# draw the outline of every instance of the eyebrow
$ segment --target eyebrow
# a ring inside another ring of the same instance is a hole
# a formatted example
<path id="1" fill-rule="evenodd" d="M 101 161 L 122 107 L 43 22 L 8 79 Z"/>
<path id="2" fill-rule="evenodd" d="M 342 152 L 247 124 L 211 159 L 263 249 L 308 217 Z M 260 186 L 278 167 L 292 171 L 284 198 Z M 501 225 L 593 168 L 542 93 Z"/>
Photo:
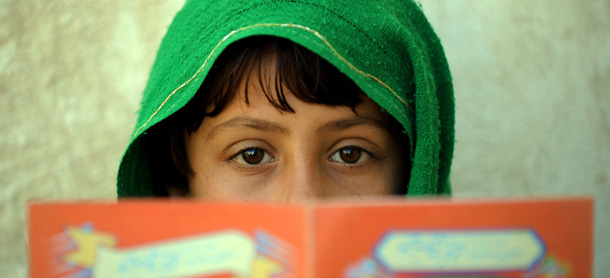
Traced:
<path id="1" fill-rule="evenodd" d="M 287 129 L 278 124 L 270 121 L 246 117 L 239 116 L 224 122 L 212 128 L 207 136 L 209 141 L 212 139 L 225 129 L 244 127 L 255 129 L 257 130 L 283 134 L 288 133 Z M 345 130 L 357 126 L 368 126 L 380 130 L 380 131 L 389 133 L 387 125 L 383 122 L 376 119 L 364 116 L 356 116 L 351 118 L 338 120 L 329 122 L 320 127 L 317 131 L 318 134 L 323 134 L 324 132 L 336 130 Z"/>
<path id="2" fill-rule="evenodd" d="M 231 119 L 220 124 L 212 128 L 208 134 L 208 140 L 212 139 L 219 133 L 223 130 L 231 128 L 246 127 L 262 131 L 267 131 L 275 133 L 287 133 L 287 130 L 283 127 L 275 123 L 269 121 L 263 120 L 247 117 L 243 117 L 239 116 Z"/>
<path id="3" fill-rule="evenodd" d="M 318 129 L 317 133 L 322 133 L 326 131 L 337 130 L 345 130 L 357 126 L 368 126 L 380 130 L 380 131 L 389 133 L 389 130 L 387 124 L 374 118 L 363 116 L 358 115 L 351 118 L 328 122 Z"/>

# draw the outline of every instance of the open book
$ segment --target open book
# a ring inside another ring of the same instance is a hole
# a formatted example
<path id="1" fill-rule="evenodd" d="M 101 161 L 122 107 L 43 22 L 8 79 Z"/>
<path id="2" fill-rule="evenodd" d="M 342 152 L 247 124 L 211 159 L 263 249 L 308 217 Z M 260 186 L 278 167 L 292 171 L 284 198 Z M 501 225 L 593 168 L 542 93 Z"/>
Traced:
<path id="1" fill-rule="evenodd" d="M 384 200 L 360 202 L 339 201 L 287 206 L 239 203 L 206 203 L 188 200 L 121 200 L 117 202 L 33 202 L 29 204 L 30 277 L 172 277 L 203 278 L 238 277 L 305 277 L 309 278 L 340 277 L 360 278 L 375 277 L 592 277 L 593 204 L 590 198 L 565 198 L 559 199 L 498 200 Z"/>

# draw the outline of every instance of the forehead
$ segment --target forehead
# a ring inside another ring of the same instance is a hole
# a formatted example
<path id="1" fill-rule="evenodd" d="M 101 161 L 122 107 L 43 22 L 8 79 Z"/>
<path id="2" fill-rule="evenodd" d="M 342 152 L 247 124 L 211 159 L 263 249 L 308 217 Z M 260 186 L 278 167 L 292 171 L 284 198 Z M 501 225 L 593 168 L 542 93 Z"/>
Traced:
<path id="1" fill-rule="evenodd" d="M 285 91 L 289 91 L 294 96 L 301 101 L 332 106 L 348 106 L 352 108 L 358 104 L 363 93 L 354 82 L 327 61 L 305 48 L 291 41 L 276 37 L 261 36 L 247 38 L 234 43 L 223 52 L 215 64 L 215 69 L 206 79 L 202 87 L 206 100 L 206 107 L 212 116 L 222 111 L 230 100 L 239 97 L 243 94 L 245 102 L 249 103 L 250 99 L 249 94 L 252 83 L 259 84 L 261 90 L 268 101 L 280 110 L 293 112 L 291 105 L 286 100 Z"/>
<path id="2" fill-rule="evenodd" d="M 361 97 L 362 102 L 353 108 L 346 106 L 334 106 L 304 102 L 295 97 L 290 91 L 285 90 L 283 101 L 293 108 L 292 112 L 284 111 L 278 108 L 268 99 L 266 94 L 262 92 L 261 84 L 254 82 L 242 82 L 235 96 L 217 116 L 205 118 L 202 125 L 211 138 L 220 132 L 228 129 L 248 127 L 275 133 L 288 133 L 306 130 L 310 132 L 323 133 L 327 131 L 340 130 L 358 126 L 384 132 L 388 132 L 387 116 L 377 104 L 365 95 Z M 248 88 L 248 94 L 244 93 Z"/>

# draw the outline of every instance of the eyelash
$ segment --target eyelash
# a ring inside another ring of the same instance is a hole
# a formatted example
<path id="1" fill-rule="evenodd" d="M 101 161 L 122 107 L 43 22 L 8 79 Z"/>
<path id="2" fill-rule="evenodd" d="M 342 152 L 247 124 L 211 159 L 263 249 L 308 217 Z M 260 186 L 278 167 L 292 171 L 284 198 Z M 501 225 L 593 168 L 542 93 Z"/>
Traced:
<path id="1" fill-rule="evenodd" d="M 262 148 L 258 147 L 247 147 L 240 150 L 233 155 L 225 161 L 231 163 L 234 169 L 242 171 L 252 171 L 256 170 L 261 167 L 263 167 L 266 163 L 275 161 L 276 159 L 269 152 Z M 339 163 L 341 166 L 349 168 L 349 170 L 357 170 L 365 168 L 371 165 L 371 160 L 378 158 L 373 154 L 362 147 L 354 146 L 344 146 L 331 154 L 328 158 L 329 161 Z M 338 160 L 332 158 L 333 156 L 340 155 L 339 152 L 346 149 L 352 149 L 357 150 L 362 152 L 362 155 L 366 155 L 370 157 L 362 162 L 357 162 L 351 163 Z M 244 161 L 246 163 L 238 162 L 235 160 L 241 156 L 241 160 L 244 160 L 243 155 L 248 151 L 263 151 L 263 156 L 262 160 L 268 159 L 269 161 L 262 162 L 250 164 Z"/>
<path id="2" fill-rule="evenodd" d="M 345 146 L 339 149 L 333 153 L 328 158 L 329 161 L 333 162 L 337 162 L 341 164 L 343 166 L 348 167 L 355 170 L 355 169 L 362 168 L 369 166 L 370 166 L 370 161 L 377 158 L 374 154 L 367 150 L 361 147 L 350 145 L 349 146 Z M 339 152 L 346 149 L 354 149 L 360 151 L 364 154 L 369 156 L 369 158 L 361 162 L 353 162 L 355 163 L 344 162 L 337 160 L 333 159 L 332 157 L 336 155 L 340 155 Z"/>
<path id="3" fill-rule="evenodd" d="M 255 170 L 260 167 L 269 162 L 275 161 L 275 157 L 272 156 L 269 152 L 262 148 L 258 147 L 247 147 L 240 150 L 225 161 L 230 162 L 235 169 L 240 170 L 246 170 L 248 171 Z M 263 151 L 263 156 L 262 160 L 268 159 L 269 161 L 260 162 L 251 164 L 245 161 L 244 156 L 247 151 Z M 235 161 L 240 157 L 245 163 Z"/>

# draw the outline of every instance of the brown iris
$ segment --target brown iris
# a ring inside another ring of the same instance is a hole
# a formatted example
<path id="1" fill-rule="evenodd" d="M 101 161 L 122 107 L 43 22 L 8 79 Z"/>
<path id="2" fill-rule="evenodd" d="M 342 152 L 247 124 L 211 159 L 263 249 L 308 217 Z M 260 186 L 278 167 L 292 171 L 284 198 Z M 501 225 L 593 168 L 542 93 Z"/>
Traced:
<path id="1" fill-rule="evenodd" d="M 355 148 L 344 148 L 339 151 L 340 152 L 339 154 L 342 160 L 346 163 L 357 163 L 360 158 L 362 154 L 362 150 Z"/>
<path id="2" fill-rule="evenodd" d="M 249 149 L 244 151 L 243 150 L 242 157 L 243 159 L 246 163 L 251 164 L 257 164 L 261 162 L 264 157 L 264 151 L 259 149 Z"/>

